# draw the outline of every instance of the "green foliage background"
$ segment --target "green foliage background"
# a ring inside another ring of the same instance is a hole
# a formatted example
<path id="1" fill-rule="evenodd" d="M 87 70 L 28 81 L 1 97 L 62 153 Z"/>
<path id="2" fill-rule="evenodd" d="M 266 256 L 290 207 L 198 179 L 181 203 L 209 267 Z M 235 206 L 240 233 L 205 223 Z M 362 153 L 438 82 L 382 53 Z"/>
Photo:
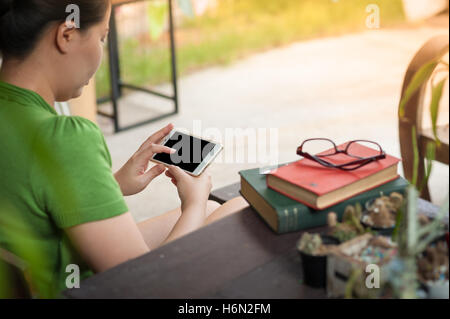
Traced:
<path id="1" fill-rule="evenodd" d="M 178 72 L 180 76 L 201 68 L 216 65 L 226 65 L 249 54 L 285 45 L 297 41 L 358 31 L 367 30 L 365 23 L 368 15 L 365 8 L 370 4 L 379 5 L 381 18 L 381 27 L 388 27 L 404 21 L 403 10 L 401 0 L 237 0 L 219 0 L 219 6 L 200 17 L 187 18 L 176 29 Z M 121 70 L 123 78 L 128 82 L 139 85 L 153 85 L 170 81 L 170 59 L 167 36 L 156 41 L 132 38 L 120 39 Z M 109 76 L 106 58 L 97 75 L 97 96 L 103 96 L 109 93 Z"/>

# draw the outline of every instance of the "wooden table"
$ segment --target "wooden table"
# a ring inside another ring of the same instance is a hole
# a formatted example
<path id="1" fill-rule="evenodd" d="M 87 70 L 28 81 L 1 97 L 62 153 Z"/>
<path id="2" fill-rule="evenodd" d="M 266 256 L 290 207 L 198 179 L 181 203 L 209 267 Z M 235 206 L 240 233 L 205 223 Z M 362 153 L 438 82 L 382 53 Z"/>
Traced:
<path id="1" fill-rule="evenodd" d="M 314 289 L 302 284 L 302 272 L 300 258 L 295 249 L 295 244 L 302 232 L 276 235 L 251 207 L 240 212 L 212 224 L 136 259 L 127 262 L 105 272 L 93 276 L 81 282 L 81 289 L 65 290 L 64 295 L 69 298 L 253 298 L 258 299 L 273 298 L 326 298 L 325 289 Z M 211 196 L 223 200 L 236 196 L 233 192 L 239 189 L 239 185 L 234 185 L 214 193 Z M 437 207 L 421 200 L 420 205 L 422 211 L 432 214 L 437 211 Z M 314 232 L 321 231 L 321 228 L 307 231 Z"/>

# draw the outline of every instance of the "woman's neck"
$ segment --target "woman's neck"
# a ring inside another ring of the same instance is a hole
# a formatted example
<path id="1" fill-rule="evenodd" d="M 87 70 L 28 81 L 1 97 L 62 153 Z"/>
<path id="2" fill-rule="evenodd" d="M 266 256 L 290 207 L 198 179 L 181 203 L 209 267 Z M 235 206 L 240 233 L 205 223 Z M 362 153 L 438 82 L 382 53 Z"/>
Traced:
<path id="1" fill-rule="evenodd" d="M 0 80 L 19 87 L 33 91 L 40 95 L 49 105 L 53 107 L 55 100 L 55 95 L 51 87 L 48 77 L 42 72 L 43 68 L 42 64 L 31 58 L 27 58 L 26 60 L 8 59 L 4 60 L 0 70 Z"/>

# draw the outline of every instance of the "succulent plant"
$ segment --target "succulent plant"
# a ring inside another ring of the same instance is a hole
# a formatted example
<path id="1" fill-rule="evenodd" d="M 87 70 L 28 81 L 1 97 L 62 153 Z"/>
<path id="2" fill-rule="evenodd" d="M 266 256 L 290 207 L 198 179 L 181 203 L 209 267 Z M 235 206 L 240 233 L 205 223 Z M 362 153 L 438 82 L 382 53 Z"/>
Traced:
<path id="1" fill-rule="evenodd" d="M 358 236 L 358 234 L 355 230 L 351 229 L 347 229 L 337 228 L 337 229 L 333 231 L 332 235 L 336 238 L 341 242 L 345 242 L 350 240 Z"/>
<path id="2" fill-rule="evenodd" d="M 302 236 L 299 241 L 297 246 L 298 250 L 304 253 L 310 255 L 316 255 L 322 245 L 322 240 L 319 234 L 312 234 L 305 232 Z"/>
<path id="3" fill-rule="evenodd" d="M 330 212 L 328 218 L 328 225 L 331 229 L 329 234 L 343 242 L 350 240 L 361 234 L 367 232 L 360 222 L 362 214 L 362 205 L 358 203 L 354 206 L 350 205 L 346 207 L 343 215 L 343 219 L 341 223 L 334 223 L 334 212 Z"/>
<path id="4" fill-rule="evenodd" d="M 415 185 L 409 185 L 407 192 L 407 199 L 399 213 L 399 221 L 397 225 L 397 229 L 393 236 L 398 245 L 398 255 L 397 259 L 394 263 L 395 267 L 390 267 L 390 278 L 394 291 L 395 296 L 399 298 L 417 298 L 418 279 L 417 272 L 418 267 L 417 262 L 417 257 L 424 252 L 431 243 L 445 233 L 445 225 L 443 222 L 444 217 L 448 214 L 449 206 L 449 197 L 448 193 L 444 204 L 437 215 L 434 220 L 425 225 L 421 225 L 417 212 L 418 212 L 417 205 L 419 193 Z"/>
<path id="5" fill-rule="evenodd" d="M 393 192 L 388 196 L 382 195 L 371 202 L 370 204 L 366 205 L 367 213 L 364 217 L 364 222 L 372 226 L 384 228 L 394 227 L 396 220 L 396 214 L 403 204 L 404 199 L 403 195 L 397 192 Z"/>

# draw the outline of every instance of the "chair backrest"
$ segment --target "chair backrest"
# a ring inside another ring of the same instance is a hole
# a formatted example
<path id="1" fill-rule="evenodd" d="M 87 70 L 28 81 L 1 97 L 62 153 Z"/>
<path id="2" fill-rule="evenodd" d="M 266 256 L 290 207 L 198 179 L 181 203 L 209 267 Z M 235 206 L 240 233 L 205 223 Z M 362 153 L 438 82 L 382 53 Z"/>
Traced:
<path id="1" fill-rule="evenodd" d="M 5 294 L 2 298 L 27 299 L 31 299 L 31 293 L 25 277 L 26 263 L 16 256 L 10 252 L 4 249 L 0 248 L 0 272 L 1 270 L 0 278 L 2 277 L 7 279 L 6 285 L 2 283 L 3 287 L 1 292 Z"/>
<path id="2" fill-rule="evenodd" d="M 417 171 L 417 181 L 420 185 L 425 176 L 424 162 L 423 158 L 426 147 L 426 138 L 423 137 L 422 123 L 424 112 L 424 100 L 426 91 L 427 83 L 423 83 L 416 92 L 409 99 L 404 108 L 404 116 L 399 116 L 399 135 L 401 155 L 403 162 L 403 167 L 405 178 L 411 180 Z M 448 50 L 449 40 L 448 35 L 443 35 L 434 37 L 424 44 L 411 61 L 405 75 L 402 90 L 401 99 L 402 101 L 410 84 L 414 76 L 420 68 L 430 61 L 441 58 Z M 448 147 L 441 143 L 441 146 L 436 149 L 436 160 L 448 163 Z M 417 170 L 416 171 L 414 160 L 414 143 L 417 143 L 419 150 L 419 158 Z M 420 197 L 430 200 L 430 195 L 426 184 L 422 192 Z M 416 127 L 416 136 L 412 136 L 413 127 Z"/>
<path id="3" fill-rule="evenodd" d="M 430 61 L 441 56 L 449 44 L 449 39 L 448 35 L 440 35 L 432 38 L 424 44 L 411 61 L 409 65 L 404 78 L 401 96 L 401 101 L 405 95 L 407 89 L 417 71 L 424 65 Z M 408 101 L 405 106 L 405 116 L 400 119 L 400 126 L 407 125 L 411 128 L 415 125 L 420 130 L 422 123 L 421 124 L 422 114 L 422 107 L 425 90 L 427 83 L 424 83 Z M 411 135 L 411 129 L 408 129 L 405 133 Z"/>
<path id="4" fill-rule="evenodd" d="M 66 102 L 56 102 L 55 105 L 55 109 L 57 113 L 61 115 L 65 115 L 70 116 L 71 114 L 71 112 L 69 104 Z"/>

